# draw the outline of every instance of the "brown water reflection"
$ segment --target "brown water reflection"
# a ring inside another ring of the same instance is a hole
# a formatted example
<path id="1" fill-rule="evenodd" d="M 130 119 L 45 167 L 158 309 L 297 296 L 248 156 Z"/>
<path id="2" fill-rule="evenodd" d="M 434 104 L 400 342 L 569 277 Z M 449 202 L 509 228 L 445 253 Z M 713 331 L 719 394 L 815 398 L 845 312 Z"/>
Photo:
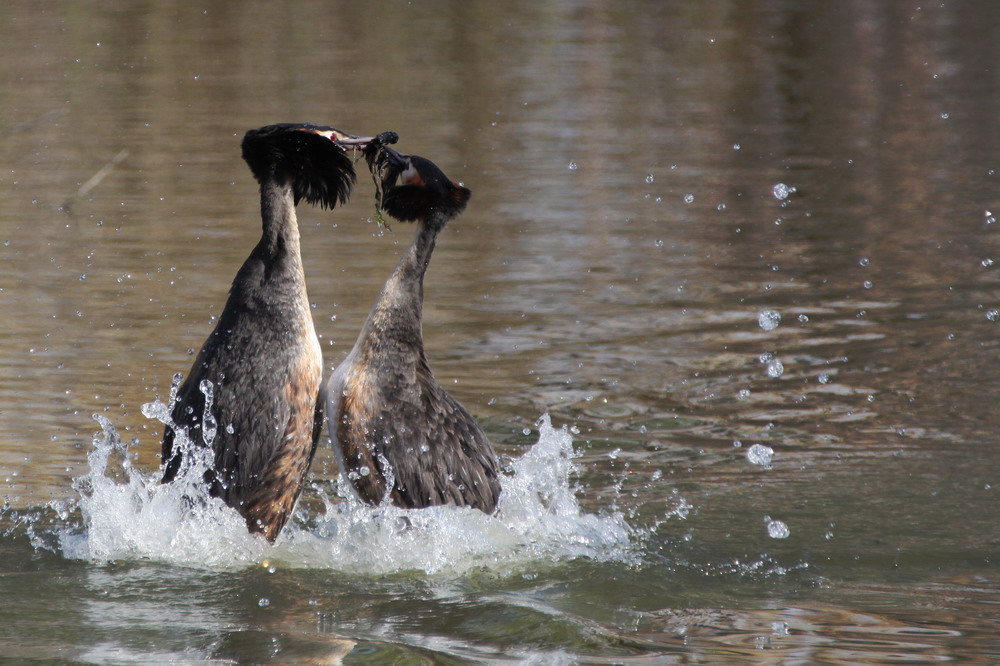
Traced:
<path id="1" fill-rule="evenodd" d="M 469 210 L 443 236 L 428 277 L 425 334 L 435 372 L 486 425 L 505 455 L 518 456 L 533 439 L 520 433 L 543 412 L 580 428 L 582 501 L 594 512 L 616 506 L 652 534 L 640 544 L 642 565 L 560 565 L 527 579 L 462 580 L 446 593 L 428 594 L 428 582 L 383 583 L 299 572 L 284 582 L 301 593 L 265 612 L 254 605 L 269 584 L 248 573 L 232 593 L 248 607 L 229 608 L 220 574 L 181 575 L 169 613 L 171 632 L 191 630 L 203 610 L 177 600 L 203 596 L 213 617 L 187 645 L 152 624 L 130 634 L 124 621 L 175 569 L 135 564 L 141 581 L 107 613 L 100 603 L 103 588 L 131 584 L 120 570 L 68 563 L 27 546 L 20 530 L 6 536 L 5 595 L 21 612 L 7 619 L 4 643 L 37 647 L 51 643 L 12 640 L 36 618 L 35 597 L 82 600 L 54 619 L 62 653 L 102 662 L 128 654 L 259 660 L 272 656 L 271 632 L 306 651 L 331 639 L 357 640 L 352 659 L 644 659 L 884 661 L 890 659 L 996 661 L 999 453 L 996 444 L 997 277 L 1000 146 L 996 120 L 999 6 L 974 2 L 774 2 L 751 3 L 318 3 L 261 4 L 13 3 L 0 8 L 0 296 L 7 323 L 0 333 L 0 474 L 10 506 L 24 510 L 72 495 L 71 480 L 84 471 L 95 411 L 112 418 L 145 468 L 156 468 L 157 430 L 138 410 L 189 365 L 258 231 L 257 197 L 237 146 L 245 129 L 277 121 L 325 122 L 357 133 L 396 129 L 406 151 L 427 154 L 474 190 Z M 343 358 L 410 230 L 402 225 L 384 233 L 373 222 L 372 186 L 362 177 L 351 205 L 335 212 L 300 209 L 304 260 L 328 367 Z M 770 469 L 748 464 L 745 451 L 756 442 L 776 450 Z M 122 161 L 84 197 L 77 190 L 124 150 Z M 787 522 L 789 539 L 768 538 L 764 516 Z M 781 326 L 765 332 L 756 323 L 762 309 L 781 313 Z M 308 589 L 315 591 L 319 610 L 287 610 Z M 780 378 L 765 373 L 764 352 L 783 363 Z M 327 454 L 314 469 L 321 482 L 334 474 Z M 773 194 L 780 182 L 796 188 L 784 201 Z"/>

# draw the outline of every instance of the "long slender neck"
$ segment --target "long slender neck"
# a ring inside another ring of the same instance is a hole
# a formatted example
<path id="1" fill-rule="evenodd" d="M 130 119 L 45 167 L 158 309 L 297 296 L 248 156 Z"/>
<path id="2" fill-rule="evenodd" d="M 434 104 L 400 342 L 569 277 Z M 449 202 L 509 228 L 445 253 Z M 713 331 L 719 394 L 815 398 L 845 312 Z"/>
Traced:
<path id="1" fill-rule="evenodd" d="M 263 234 L 259 248 L 273 259 L 283 258 L 286 254 L 295 264 L 301 264 L 299 245 L 299 234 L 291 185 L 272 178 L 262 182 L 260 187 Z"/>
<path id="2" fill-rule="evenodd" d="M 250 308 L 260 316 L 267 312 L 291 320 L 311 321 L 308 304 L 293 195 L 290 187 L 273 178 L 263 180 L 260 189 L 263 232 L 261 238 L 245 262 L 234 280 L 230 293 L 230 303 L 224 312 L 238 313 Z M 305 317 L 291 313 L 305 311 Z"/>
<path id="3" fill-rule="evenodd" d="M 358 339 L 355 349 L 367 354 L 382 352 L 407 352 L 416 349 L 423 354 L 422 331 L 423 280 L 433 251 L 440 225 L 426 225 L 424 219 L 419 219 L 412 243 L 402 256 L 385 284 L 379 297 L 373 307 Z"/>

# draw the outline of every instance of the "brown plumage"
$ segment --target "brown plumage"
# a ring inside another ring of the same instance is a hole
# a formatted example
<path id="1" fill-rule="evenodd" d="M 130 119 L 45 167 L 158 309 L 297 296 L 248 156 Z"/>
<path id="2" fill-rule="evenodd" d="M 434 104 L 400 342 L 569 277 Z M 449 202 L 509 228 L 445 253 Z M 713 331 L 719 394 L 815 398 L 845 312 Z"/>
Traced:
<path id="1" fill-rule="evenodd" d="M 323 126 L 282 123 L 247 132 L 242 143 L 243 156 L 260 185 L 263 235 L 236 275 L 219 321 L 200 351 L 184 383 L 180 386 L 172 413 L 173 428 L 167 428 L 162 442 L 163 482 L 170 482 L 177 476 L 186 459 L 184 448 L 175 446 L 175 429 L 185 429 L 192 444 L 212 447 L 214 454 L 213 467 L 204 475 L 211 495 L 219 497 L 243 515 L 251 532 L 259 532 L 273 543 L 289 518 L 314 455 L 322 421 L 322 359 L 306 293 L 295 207 L 301 199 L 328 208 L 345 201 L 356 177 L 350 159 L 337 141 L 363 145 L 363 140 Z M 210 381 L 214 398 L 210 412 L 215 423 L 203 423 L 206 400 L 201 387 L 205 380 Z"/>
<path id="2" fill-rule="evenodd" d="M 416 222 L 415 237 L 385 284 L 348 358 L 336 368 L 327 386 L 328 427 L 342 473 L 361 500 L 376 505 L 387 497 L 398 507 L 415 508 L 446 504 L 474 507 L 490 514 L 495 511 L 500 493 L 499 468 L 493 447 L 470 413 L 436 382 L 425 357 L 422 335 L 423 280 L 439 231 L 464 209 L 471 192 L 449 180 L 433 162 L 417 156 L 405 156 L 375 141 L 366 148 L 366 156 L 378 182 L 380 208 L 396 219 Z"/>

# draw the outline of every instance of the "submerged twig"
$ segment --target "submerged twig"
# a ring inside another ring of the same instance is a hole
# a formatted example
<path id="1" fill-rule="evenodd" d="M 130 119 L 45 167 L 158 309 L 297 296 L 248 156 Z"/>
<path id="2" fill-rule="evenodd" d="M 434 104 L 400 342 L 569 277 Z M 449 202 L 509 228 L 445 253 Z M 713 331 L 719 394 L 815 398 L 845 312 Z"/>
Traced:
<path id="1" fill-rule="evenodd" d="M 129 153 L 128 149 L 123 149 L 108 162 L 78 189 L 76 193 L 65 201 L 62 207 L 69 214 L 71 205 L 76 200 L 85 197 L 92 190 L 106 177 L 110 174 L 119 163 L 128 157 Z"/>
<path id="2" fill-rule="evenodd" d="M 64 109 L 55 109 L 39 116 L 31 120 L 25 121 L 11 126 L 0 131 L 0 138 L 4 138 L 28 129 L 40 123 L 57 118 L 68 112 Z"/>

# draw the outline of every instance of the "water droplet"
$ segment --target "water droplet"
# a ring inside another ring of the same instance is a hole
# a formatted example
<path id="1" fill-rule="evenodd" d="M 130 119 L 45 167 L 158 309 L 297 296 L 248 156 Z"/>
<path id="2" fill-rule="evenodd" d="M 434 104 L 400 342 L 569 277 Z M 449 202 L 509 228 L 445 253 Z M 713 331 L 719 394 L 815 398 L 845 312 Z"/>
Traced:
<path id="1" fill-rule="evenodd" d="M 170 417 L 168 407 L 161 402 L 157 401 L 145 403 L 140 406 L 140 411 L 146 418 L 155 419 L 165 423 Z"/>
<path id="2" fill-rule="evenodd" d="M 645 178 L 645 182 L 648 184 L 652 184 L 654 182 L 654 178 L 653 174 L 647 174 Z"/>
<path id="3" fill-rule="evenodd" d="M 271 603 L 269 599 L 265 597 L 263 597 L 259 599 L 258 604 L 259 607 L 268 607 Z"/>
<path id="4" fill-rule="evenodd" d="M 774 450 L 768 446 L 760 444 L 754 444 L 747 450 L 746 455 L 747 460 L 752 464 L 766 467 L 770 466 L 773 458 Z"/>
<path id="5" fill-rule="evenodd" d="M 733 145 L 733 150 L 737 151 L 741 149 L 741 145 L 738 143 L 734 144 Z"/>
<path id="6" fill-rule="evenodd" d="M 866 267 L 870 265 L 870 261 L 869 258 L 865 257 L 861 257 L 858 262 L 859 266 Z"/>
<path id="7" fill-rule="evenodd" d="M 684 202 L 689 204 L 694 202 L 695 198 L 693 194 L 691 193 L 686 193 L 683 198 Z"/>
<path id="8" fill-rule="evenodd" d="M 940 115 L 941 119 L 948 119 L 949 117 L 949 113 L 945 112 L 942 112 Z"/>
<path id="9" fill-rule="evenodd" d="M 790 195 L 796 191 L 796 189 L 783 183 L 779 183 L 773 186 L 772 191 L 775 198 L 779 200 L 786 200 Z"/>
<path id="10" fill-rule="evenodd" d="M 654 242 L 654 246 L 658 248 L 659 248 L 663 247 L 664 243 L 665 242 L 661 239 L 656 239 Z"/>
<path id="11" fill-rule="evenodd" d="M 783 374 L 784 368 L 782 362 L 776 358 L 767 363 L 766 370 L 767 375 L 772 378 L 778 378 Z"/>
<path id="12" fill-rule="evenodd" d="M 827 373 L 821 373 L 818 377 L 818 381 L 822 384 L 826 384 L 830 382 L 830 375 Z"/>
<path id="13" fill-rule="evenodd" d="M 522 434 L 526 436 L 529 436 L 531 433 L 531 429 L 526 427 L 522 429 Z"/>
<path id="14" fill-rule="evenodd" d="M 771 520 L 767 522 L 767 529 L 769 537 L 776 539 L 782 539 L 787 538 L 790 534 L 788 526 L 783 522 L 779 520 Z"/>
<path id="15" fill-rule="evenodd" d="M 806 323 L 809 321 L 809 317 L 805 314 L 802 314 L 798 315 L 798 321 L 802 323 Z"/>
<path id="16" fill-rule="evenodd" d="M 870 280 L 865 280 L 863 283 L 863 287 L 866 289 L 871 289 L 873 286 L 873 282 Z"/>
<path id="17" fill-rule="evenodd" d="M 570 170 L 577 170 L 578 166 L 576 162 L 574 161 L 570 161 L 567 168 Z"/>
<path id="18" fill-rule="evenodd" d="M 988 258 L 981 261 L 981 265 L 984 267 L 989 267 L 993 265 L 995 263 L 993 259 Z"/>
<path id="19" fill-rule="evenodd" d="M 361 466 L 358 471 L 362 477 L 366 477 L 370 475 L 370 468 L 367 466 Z"/>
<path id="20" fill-rule="evenodd" d="M 717 210 L 720 211 L 722 211 L 726 209 L 726 204 L 724 203 L 719 203 L 717 206 Z"/>
<path id="21" fill-rule="evenodd" d="M 986 318 L 990 321 L 996 322 L 1000 318 L 1000 312 L 996 309 L 990 309 L 986 314 Z"/>
<path id="22" fill-rule="evenodd" d="M 765 331 L 770 331 L 775 329 L 779 326 L 781 319 L 781 315 L 777 311 L 771 310 L 764 310 L 758 313 L 758 323 L 761 329 Z"/>
<path id="23" fill-rule="evenodd" d="M 789 635 L 789 627 L 787 623 L 782 621 L 776 621 L 771 623 L 772 635 L 775 636 L 780 637 Z"/>
<path id="24" fill-rule="evenodd" d="M 752 392 L 748 389 L 742 389 L 738 391 L 737 396 L 739 400 L 745 400 L 749 398 Z"/>
<path id="25" fill-rule="evenodd" d="M 733 440 L 731 445 L 735 448 L 739 448 L 742 446 L 742 442 L 739 440 Z"/>
<path id="26" fill-rule="evenodd" d="M 199 385 L 199 389 L 204 395 L 205 401 L 202 419 L 203 428 L 202 431 L 202 438 L 207 447 L 211 447 L 217 432 L 217 422 L 215 417 L 211 411 L 214 400 L 214 387 L 212 382 L 207 379 L 203 379 Z"/>

